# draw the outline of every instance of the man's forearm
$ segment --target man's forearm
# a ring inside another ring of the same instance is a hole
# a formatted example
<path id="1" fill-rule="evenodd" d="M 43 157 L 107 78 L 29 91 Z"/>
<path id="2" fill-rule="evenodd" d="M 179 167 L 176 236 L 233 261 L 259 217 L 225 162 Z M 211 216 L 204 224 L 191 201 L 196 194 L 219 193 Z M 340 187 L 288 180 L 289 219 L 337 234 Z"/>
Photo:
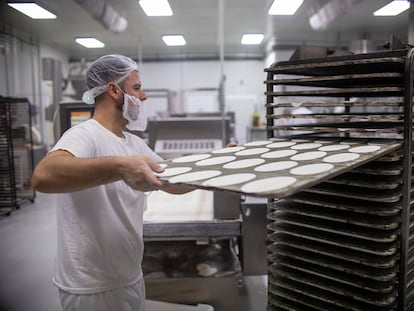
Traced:
<path id="1" fill-rule="evenodd" d="M 34 189 L 42 192 L 57 193 L 78 191 L 87 188 L 116 181 L 120 179 L 119 168 L 120 164 L 116 157 L 109 157 L 86 159 L 76 158 L 72 156 L 60 155 L 55 156 L 49 155 L 46 159 L 42 160 L 35 169 L 32 180 L 32 185 Z"/>

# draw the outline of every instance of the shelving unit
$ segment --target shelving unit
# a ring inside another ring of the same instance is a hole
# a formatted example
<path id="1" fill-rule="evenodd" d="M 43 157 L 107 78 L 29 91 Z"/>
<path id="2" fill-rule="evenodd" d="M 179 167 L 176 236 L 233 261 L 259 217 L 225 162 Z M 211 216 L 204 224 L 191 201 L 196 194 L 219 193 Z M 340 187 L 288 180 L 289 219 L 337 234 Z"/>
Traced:
<path id="1" fill-rule="evenodd" d="M 382 140 L 389 139 L 402 142 L 402 148 L 378 159 L 281 200 L 268 199 L 268 239 L 271 243 L 268 248 L 268 310 L 412 310 L 414 306 L 414 217 L 412 209 L 412 113 L 413 83 L 413 49 L 406 49 L 376 53 L 296 60 L 275 63 L 268 69 L 266 82 L 267 138 L 277 138 L 280 129 L 285 130 L 298 140 L 305 137 L 315 137 L 321 140 L 337 140 L 339 144 L 350 145 L 374 139 Z M 305 106 L 311 110 L 312 114 L 283 116 L 278 113 L 279 108 L 296 108 Z M 282 125 L 277 120 L 283 117 L 292 121 Z M 295 118 L 314 121 L 298 123 Z"/>
<path id="2" fill-rule="evenodd" d="M 35 197 L 35 193 L 30 184 L 30 180 L 33 170 L 33 147 L 31 131 L 31 117 L 30 104 L 28 100 L 24 98 L 20 98 L 0 97 L 0 111 L 1 115 L 0 134 L 0 177 L 1 187 L 0 214 L 10 215 L 11 211 L 19 208 L 21 204 L 28 201 L 33 202 Z"/>

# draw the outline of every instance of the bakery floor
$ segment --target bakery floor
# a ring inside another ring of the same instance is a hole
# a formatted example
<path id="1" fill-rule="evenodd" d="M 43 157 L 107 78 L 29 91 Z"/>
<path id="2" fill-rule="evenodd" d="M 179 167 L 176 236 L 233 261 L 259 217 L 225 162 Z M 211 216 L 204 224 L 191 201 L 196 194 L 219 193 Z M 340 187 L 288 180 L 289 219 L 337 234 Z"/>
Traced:
<path id="1" fill-rule="evenodd" d="M 57 290 L 51 280 L 53 272 L 56 247 L 56 219 L 55 214 L 56 202 L 54 196 L 37 193 L 34 203 L 23 204 L 19 209 L 12 212 L 10 216 L 0 216 L 0 310 L 15 311 L 61 311 Z M 244 287 L 241 294 L 241 310 L 227 310 L 229 311 L 266 311 L 267 295 L 267 277 L 262 275 L 244 277 Z"/>

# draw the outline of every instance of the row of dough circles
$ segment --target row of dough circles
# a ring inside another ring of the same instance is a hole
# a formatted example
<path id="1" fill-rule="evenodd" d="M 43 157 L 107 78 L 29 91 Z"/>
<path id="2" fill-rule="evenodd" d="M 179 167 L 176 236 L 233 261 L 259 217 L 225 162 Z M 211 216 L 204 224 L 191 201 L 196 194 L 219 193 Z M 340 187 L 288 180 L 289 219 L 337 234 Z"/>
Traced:
<path id="1" fill-rule="evenodd" d="M 212 157 L 208 154 L 202 154 L 180 158 L 173 162 L 182 164 L 185 163 L 195 162 L 194 165 L 198 167 L 205 167 L 215 165 L 222 165 L 222 168 L 227 169 L 239 169 L 252 167 L 264 164 L 266 160 L 277 163 L 287 158 L 292 161 L 305 161 L 321 159 L 321 162 L 330 163 L 342 163 L 356 160 L 361 156 L 359 153 L 351 152 L 344 152 L 328 155 L 328 152 L 324 151 L 311 151 L 297 154 L 297 152 L 293 150 L 277 150 L 279 151 L 274 151 L 263 154 L 259 157 L 253 158 L 241 159 L 233 155 Z"/>
<path id="2" fill-rule="evenodd" d="M 370 145 L 351 147 L 350 145 L 342 144 L 337 144 L 322 146 L 318 143 L 303 143 L 305 144 L 292 145 L 289 149 L 285 149 L 273 151 L 267 147 L 245 149 L 243 146 L 239 147 L 229 147 L 212 151 L 211 153 L 207 153 L 185 156 L 172 160 L 173 163 L 186 163 L 199 161 L 195 164 L 198 166 L 215 165 L 232 161 L 236 159 L 236 157 L 259 155 L 263 158 L 268 159 L 275 159 L 297 155 L 291 160 L 308 160 L 317 159 L 325 156 L 330 152 L 347 151 L 339 154 L 333 155 L 332 154 L 333 160 L 342 156 L 345 157 L 344 161 L 352 160 L 353 157 L 358 158 L 358 156 L 352 156 L 349 154 L 363 154 L 378 151 L 381 147 L 377 145 Z M 299 151 L 308 150 L 309 149 L 318 148 L 318 151 L 304 152 L 296 155 Z M 224 155 L 211 158 L 213 155 L 224 154 L 229 154 L 233 152 L 233 155 Z M 283 142 L 287 144 L 292 142 Z M 339 159 L 338 162 L 342 162 Z"/>
<path id="3" fill-rule="evenodd" d="M 293 176 L 281 176 L 256 179 L 257 175 L 253 173 L 241 173 L 226 175 L 222 175 L 222 172 L 217 170 L 207 170 L 203 171 L 199 171 L 182 174 L 171 178 L 169 182 L 173 184 L 176 183 L 181 183 L 202 182 L 201 185 L 207 187 L 221 187 L 241 185 L 239 189 L 242 192 L 246 193 L 257 194 L 266 192 L 275 191 L 289 186 L 295 183 L 298 179 Z"/>
<path id="4" fill-rule="evenodd" d="M 249 173 L 249 176 L 254 176 L 251 178 L 256 178 L 256 173 L 263 173 L 289 170 L 289 174 L 294 175 L 312 175 L 326 172 L 333 169 L 334 165 L 330 163 L 318 163 L 302 165 L 298 165 L 298 162 L 292 161 L 281 161 L 279 162 L 269 163 L 255 167 L 254 170 Z M 193 171 L 192 167 L 172 167 L 170 168 L 166 167 L 164 172 L 155 174 L 159 177 L 173 177 L 168 181 L 172 183 L 183 182 L 193 182 L 222 175 L 223 172 L 219 170 L 211 170 Z M 239 174 L 226 174 L 227 175 L 241 175 Z"/>

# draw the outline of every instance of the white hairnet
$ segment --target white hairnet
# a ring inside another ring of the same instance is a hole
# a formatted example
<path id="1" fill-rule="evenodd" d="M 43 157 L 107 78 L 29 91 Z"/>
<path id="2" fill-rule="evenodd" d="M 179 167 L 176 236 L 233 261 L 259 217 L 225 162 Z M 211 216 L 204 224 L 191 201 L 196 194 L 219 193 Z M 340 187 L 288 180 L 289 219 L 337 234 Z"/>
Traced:
<path id="1" fill-rule="evenodd" d="M 125 79 L 132 71 L 136 71 L 138 70 L 136 62 L 130 58 L 122 55 L 113 54 L 100 57 L 91 63 L 86 73 L 86 83 L 89 89 L 89 90 L 83 93 L 82 100 L 88 104 L 94 104 L 95 98 L 107 90 L 107 84 L 110 82 L 118 83 Z"/>

